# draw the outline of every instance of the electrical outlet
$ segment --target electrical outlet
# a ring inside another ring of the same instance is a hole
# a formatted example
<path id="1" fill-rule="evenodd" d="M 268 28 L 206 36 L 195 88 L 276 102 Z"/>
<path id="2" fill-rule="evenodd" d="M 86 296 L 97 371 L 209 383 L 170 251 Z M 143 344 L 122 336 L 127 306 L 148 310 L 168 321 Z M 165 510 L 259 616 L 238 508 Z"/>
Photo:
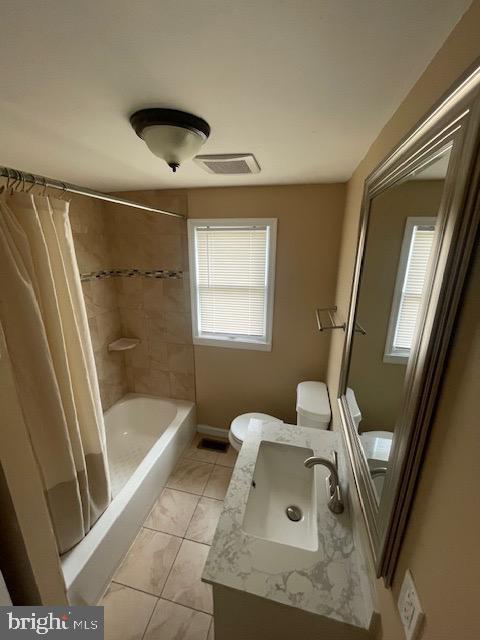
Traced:
<path id="1" fill-rule="evenodd" d="M 407 640 L 416 640 L 418 636 L 424 617 L 424 613 L 419 600 L 415 587 L 411 573 L 407 569 L 399 596 L 397 604 Z"/>

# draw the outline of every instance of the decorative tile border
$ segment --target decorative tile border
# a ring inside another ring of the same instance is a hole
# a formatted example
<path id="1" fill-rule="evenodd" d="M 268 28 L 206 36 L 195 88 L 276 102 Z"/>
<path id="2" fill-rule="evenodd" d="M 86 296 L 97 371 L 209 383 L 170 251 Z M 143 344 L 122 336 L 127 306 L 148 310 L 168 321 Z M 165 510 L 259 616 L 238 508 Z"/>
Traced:
<path id="1" fill-rule="evenodd" d="M 134 277 L 179 279 L 183 278 L 183 271 L 179 270 L 174 271 L 168 270 L 151 270 L 127 269 L 115 269 L 111 270 L 103 270 L 81 274 L 80 273 L 81 282 L 115 277 L 126 277 L 130 278 Z"/>

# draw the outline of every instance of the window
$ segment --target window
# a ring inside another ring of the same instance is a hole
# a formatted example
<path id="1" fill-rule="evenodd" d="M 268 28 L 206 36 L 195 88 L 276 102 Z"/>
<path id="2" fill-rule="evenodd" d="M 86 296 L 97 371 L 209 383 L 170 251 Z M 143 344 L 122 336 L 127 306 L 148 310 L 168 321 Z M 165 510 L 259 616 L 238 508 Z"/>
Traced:
<path id="1" fill-rule="evenodd" d="M 418 315 L 420 311 L 425 283 L 428 275 L 429 261 L 434 238 L 436 217 L 411 217 L 407 219 L 400 257 L 384 356 L 384 362 L 397 363 L 404 363 L 408 361 L 415 334 Z"/>
<path id="2" fill-rule="evenodd" d="M 193 337 L 194 344 L 250 349 L 271 350 L 275 264 L 276 233 L 277 219 L 225 219 L 195 220 L 189 219 L 188 227 L 191 285 Z"/>

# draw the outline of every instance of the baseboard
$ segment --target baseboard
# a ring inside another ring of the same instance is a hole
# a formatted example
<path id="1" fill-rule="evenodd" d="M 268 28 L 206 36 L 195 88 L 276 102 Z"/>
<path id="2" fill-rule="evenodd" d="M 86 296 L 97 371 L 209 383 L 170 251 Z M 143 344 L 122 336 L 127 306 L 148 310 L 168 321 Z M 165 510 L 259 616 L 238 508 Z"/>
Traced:
<path id="1" fill-rule="evenodd" d="M 228 438 L 228 430 L 220 428 L 214 427 L 208 425 L 198 424 L 197 427 L 197 432 L 206 435 L 214 437 L 225 440 L 229 439 Z"/>

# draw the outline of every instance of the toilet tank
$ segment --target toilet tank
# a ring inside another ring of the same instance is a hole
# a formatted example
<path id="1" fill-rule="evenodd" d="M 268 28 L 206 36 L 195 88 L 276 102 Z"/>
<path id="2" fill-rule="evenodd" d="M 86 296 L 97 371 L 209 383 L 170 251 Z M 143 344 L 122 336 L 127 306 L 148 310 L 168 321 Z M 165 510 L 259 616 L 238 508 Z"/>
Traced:
<path id="1" fill-rule="evenodd" d="M 349 410 L 354 421 L 357 431 L 359 431 L 360 423 L 362 419 L 362 415 L 360 409 L 358 405 L 354 391 L 349 387 L 347 387 L 346 392 L 346 397 L 347 403 L 349 407 Z"/>
<path id="2" fill-rule="evenodd" d="M 298 384 L 297 389 L 297 403 L 296 407 L 297 413 L 297 425 L 322 429 L 328 429 L 331 418 L 331 411 L 327 387 L 324 382 L 314 381 L 305 381 Z"/>

